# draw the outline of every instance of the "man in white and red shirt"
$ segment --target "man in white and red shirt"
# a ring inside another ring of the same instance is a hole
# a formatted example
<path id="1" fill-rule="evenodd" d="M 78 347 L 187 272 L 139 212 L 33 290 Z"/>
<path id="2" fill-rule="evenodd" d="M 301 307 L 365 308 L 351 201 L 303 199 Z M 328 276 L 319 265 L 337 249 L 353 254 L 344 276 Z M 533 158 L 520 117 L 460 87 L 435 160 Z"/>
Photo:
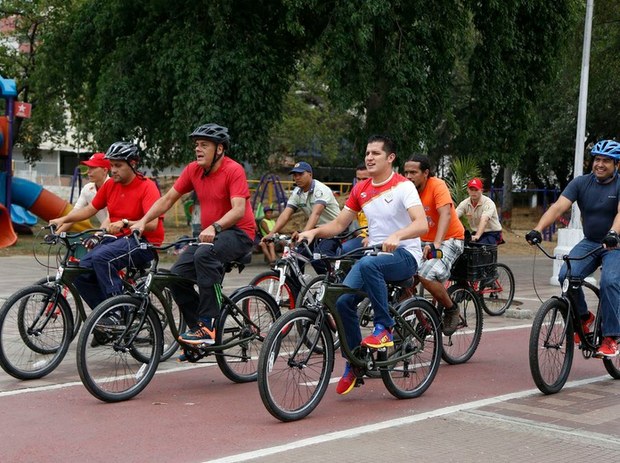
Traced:
<path id="1" fill-rule="evenodd" d="M 393 172 L 392 166 L 396 158 L 394 142 L 388 136 L 374 135 L 368 140 L 365 162 L 370 178 L 357 183 L 339 215 L 331 222 L 321 227 L 301 233 L 298 239 L 308 239 L 331 237 L 345 230 L 362 210 L 368 219 L 368 245 L 382 244 L 382 250 L 391 254 L 364 257 L 351 269 L 343 284 L 355 289 L 361 289 L 367 293 L 374 310 L 374 333 L 362 340 L 356 308 L 359 297 L 354 294 L 345 294 L 338 299 L 337 307 L 343 321 L 347 345 L 352 349 L 360 345 L 375 349 L 393 346 L 392 328 L 394 322 L 388 311 L 388 297 L 386 281 L 404 280 L 414 275 L 422 258 L 420 237 L 428 231 L 426 216 L 415 186 L 403 176 Z M 356 375 L 348 362 L 337 386 L 336 393 L 343 394 L 350 392 L 357 382 Z"/>
<path id="2" fill-rule="evenodd" d="M 251 251 L 256 231 L 255 219 L 249 200 L 250 194 L 244 167 L 225 155 L 231 143 L 227 128 L 216 124 L 205 124 L 195 129 L 189 137 L 194 140 L 196 160 L 185 167 L 180 176 L 166 194 L 154 204 L 142 219 L 130 228 L 142 231 L 145 224 L 168 211 L 181 196 L 194 190 L 201 206 L 201 231 L 198 238 L 201 243 L 211 243 L 213 246 L 190 246 L 171 268 L 172 272 L 196 281 L 199 292 L 195 291 L 193 283 L 176 283 L 171 287 L 174 299 L 182 311 L 189 330 L 178 337 L 180 342 L 196 345 L 215 343 L 215 320 L 219 316 L 221 297 L 221 282 L 224 272 L 223 264 L 240 259 Z M 186 360 L 183 354 L 179 360 Z"/>

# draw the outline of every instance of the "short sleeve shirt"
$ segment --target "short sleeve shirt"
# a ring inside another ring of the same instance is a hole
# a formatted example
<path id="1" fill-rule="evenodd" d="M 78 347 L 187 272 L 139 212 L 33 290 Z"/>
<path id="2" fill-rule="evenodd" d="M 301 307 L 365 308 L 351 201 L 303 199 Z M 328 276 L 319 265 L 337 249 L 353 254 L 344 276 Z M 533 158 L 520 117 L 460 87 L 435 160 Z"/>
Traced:
<path id="1" fill-rule="evenodd" d="M 393 173 L 389 179 L 381 184 L 374 185 L 371 178 L 357 182 L 345 204 L 346 208 L 356 213 L 363 211 L 368 221 L 368 237 L 370 245 L 381 244 L 393 233 L 410 225 L 411 220 L 408 209 L 422 204 L 417 191 L 413 183 L 400 174 Z M 419 238 L 401 240 L 399 247 L 403 247 L 415 257 L 419 264 L 422 260 L 421 242 Z"/>
<path id="2" fill-rule="evenodd" d="M 455 210 L 450 192 L 444 181 L 435 177 L 429 177 L 424 188 L 420 194 L 420 199 L 423 205 L 427 219 L 429 231 L 420 239 L 424 242 L 433 242 L 436 237 L 439 215 L 438 208 L 446 205 L 450 205 L 450 220 L 443 240 L 454 239 L 464 240 L 464 228 L 459 219 Z"/>
<path id="3" fill-rule="evenodd" d="M 154 181 L 141 176 L 136 176 L 129 184 L 125 185 L 112 181 L 108 181 L 104 183 L 95 196 L 91 204 L 98 210 L 102 209 L 107 206 L 109 217 L 111 222 L 119 221 L 125 218 L 131 221 L 136 221 L 141 219 L 151 207 L 160 197 L 160 192 Z M 164 234 L 163 219 L 159 217 L 157 227 L 154 231 L 144 231 L 143 235 L 147 240 L 153 244 L 158 245 L 162 243 L 164 238 Z"/>
<path id="4" fill-rule="evenodd" d="M 200 205 L 201 225 L 203 229 L 211 225 L 232 209 L 231 198 L 245 198 L 245 214 L 235 225 L 247 234 L 252 241 L 256 235 L 256 224 L 249 199 L 250 195 L 247 179 L 244 168 L 237 162 L 225 156 L 217 170 L 205 176 L 203 168 L 195 161 L 188 164 L 174 184 L 174 189 L 182 195 L 195 190 Z"/>
<path id="5" fill-rule="evenodd" d="M 581 213 L 584 235 L 588 239 L 593 241 L 600 242 L 611 228 L 614 220 L 618 212 L 618 204 L 620 197 L 620 177 L 617 173 L 611 182 L 604 184 L 598 182 L 595 175 L 591 173 L 577 177 L 570 182 L 561 194 L 572 202 L 576 201 Z"/>
<path id="6" fill-rule="evenodd" d="M 94 182 L 88 182 L 82 189 L 74 207 L 76 209 L 84 208 L 91 203 L 97 192 L 96 186 Z M 108 217 L 108 212 L 106 207 L 102 209 L 97 211 L 96 216 L 100 224 L 103 224 Z M 112 180 L 108 177 L 104 183 Z"/>
<path id="7" fill-rule="evenodd" d="M 467 217 L 470 228 L 475 232 L 477 232 L 480 221 L 483 217 L 488 217 L 484 232 L 498 232 L 503 230 L 499 218 L 497 208 L 492 199 L 482 194 L 479 201 L 475 207 L 472 203 L 470 198 L 463 200 L 457 207 L 456 211 L 459 217 L 464 215 Z"/>
<path id="8" fill-rule="evenodd" d="M 301 188 L 297 187 L 294 189 L 287 203 L 287 207 L 291 208 L 296 212 L 299 208 L 308 218 L 311 214 L 313 209 L 316 204 L 323 204 L 325 207 L 318 220 L 317 225 L 322 225 L 327 223 L 336 218 L 340 211 L 339 205 L 331 189 L 320 181 L 313 179 L 312 183 L 308 192 L 304 192 Z"/>

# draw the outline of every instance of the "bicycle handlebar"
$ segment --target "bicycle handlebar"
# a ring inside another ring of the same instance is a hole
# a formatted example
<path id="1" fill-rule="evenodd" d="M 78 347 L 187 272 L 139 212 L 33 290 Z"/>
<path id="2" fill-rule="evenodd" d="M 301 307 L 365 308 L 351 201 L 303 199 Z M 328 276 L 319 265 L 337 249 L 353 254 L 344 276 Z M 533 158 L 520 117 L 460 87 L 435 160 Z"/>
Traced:
<path id="1" fill-rule="evenodd" d="M 590 256 L 604 247 L 605 246 L 601 245 L 593 249 L 585 254 L 581 256 L 571 256 L 567 254 L 562 255 L 562 260 L 566 262 L 567 261 L 574 261 L 581 260 L 585 259 Z M 542 247 L 540 243 L 534 243 L 542 252 L 546 256 L 551 259 L 556 259 L 555 255 L 550 254 Z"/>

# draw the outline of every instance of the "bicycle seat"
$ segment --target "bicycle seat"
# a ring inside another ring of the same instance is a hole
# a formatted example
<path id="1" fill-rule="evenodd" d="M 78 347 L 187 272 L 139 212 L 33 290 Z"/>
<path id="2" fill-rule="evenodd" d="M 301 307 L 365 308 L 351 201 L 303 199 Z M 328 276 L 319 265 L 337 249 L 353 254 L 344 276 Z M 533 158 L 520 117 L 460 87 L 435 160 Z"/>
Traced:
<path id="1" fill-rule="evenodd" d="M 251 263 L 252 259 L 252 252 L 249 252 L 241 258 L 224 264 L 224 269 L 225 273 L 229 273 L 233 268 L 238 268 L 240 273 L 244 269 L 247 264 Z"/>
<path id="2" fill-rule="evenodd" d="M 413 276 L 409 278 L 404 280 L 392 281 L 386 281 L 387 284 L 391 286 L 402 288 L 408 288 L 414 286 L 414 281 Z"/>

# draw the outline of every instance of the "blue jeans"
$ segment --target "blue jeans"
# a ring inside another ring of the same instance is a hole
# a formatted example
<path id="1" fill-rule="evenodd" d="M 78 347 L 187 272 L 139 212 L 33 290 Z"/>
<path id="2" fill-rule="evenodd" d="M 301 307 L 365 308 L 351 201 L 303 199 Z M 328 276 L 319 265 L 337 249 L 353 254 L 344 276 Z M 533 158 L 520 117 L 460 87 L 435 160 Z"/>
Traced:
<path id="1" fill-rule="evenodd" d="M 388 310 L 388 295 L 386 281 L 400 281 L 411 277 L 417 272 L 417 263 L 413 255 L 403 248 L 399 248 L 390 255 L 365 256 L 356 263 L 345 278 L 344 285 L 354 289 L 361 289 L 367 293 L 372 305 L 374 313 L 374 325 L 380 324 L 388 328 L 393 326 L 394 322 Z M 352 349 L 360 345 L 362 339 L 357 312 L 357 304 L 362 298 L 354 294 L 344 294 L 338 298 L 336 305 L 343 322 L 347 345 Z"/>
<path id="2" fill-rule="evenodd" d="M 93 309 L 99 304 L 111 296 L 122 294 L 125 286 L 118 273 L 121 269 L 132 266 L 143 267 L 153 259 L 153 251 L 149 249 L 140 249 L 138 244 L 133 237 L 123 237 L 118 239 L 104 238 L 101 243 L 80 259 L 79 267 L 92 269 L 93 273 L 84 274 L 76 278 L 74 283 L 85 302 Z"/>
<path id="3" fill-rule="evenodd" d="M 585 259 L 571 261 L 572 276 L 585 278 L 594 272 L 602 264 L 600 284 L 600 298 L 602 314 L 602 336 L 620 337 L 620 251 L 601 249 Z M 600 246 L 600 243 L 585 238 L 571 249 L 569 256 L 581 256 Z M 577 309 L 580 315 L 584 315 L 588 312 L 583 291 L 581 287 L 577 293 Z M 566 277 L 567 269 L 564 263 L 559 273 L 559 280 L 561 285 Z"/>

